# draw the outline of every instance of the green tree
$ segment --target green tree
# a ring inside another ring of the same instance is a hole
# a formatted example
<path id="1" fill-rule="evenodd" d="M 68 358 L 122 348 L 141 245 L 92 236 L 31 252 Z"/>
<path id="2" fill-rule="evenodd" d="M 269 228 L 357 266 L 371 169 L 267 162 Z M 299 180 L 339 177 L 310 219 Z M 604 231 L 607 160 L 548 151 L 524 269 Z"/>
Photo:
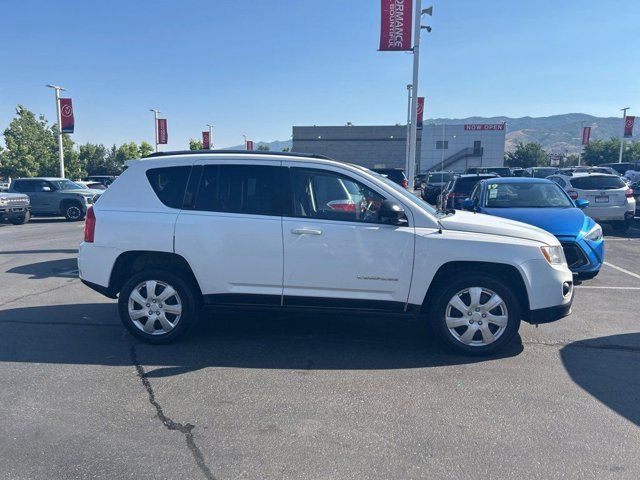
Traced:
<path id="1" fill-rule="evenodd" d="M 584 147 L 582 155 L 582 163 L 588 165 L 598 165 L 604 163 L 611 163 L 618 162 L 619 158 L 620 142 L 619 138 L 613 137 L 608 140 L 594 140 Z M 636 141 L 630 142 L 627 141 L 624 148 L 622 162 L 628 162 L 640 160 L 640 142 Z"/>
<path id="2" fill-rule="evenodd" d="M 139 153 L 141 158 L 147 157 L 149 155 L 155 151 L 154 147 L 146 141 L 142 141 L 139 147 Z"/>
<path id="3" fill-rule="evenodd" d="M 282 150 L 282 152 L 290 152 L 290 147 L 284 147 Z"/>
<path id="4" fill-rule="evenodd" d="M 257 150 L 262 151 L 269 151 L 270 149 L 270 147 L 268 145 L 262 144 L 257 147 Z"/>
<path id="5" fill-rule="evenodd" d="M 192 150 L 201 150 L 203 149 L 203 145 L 201 140 L 191 139 L 189 141 L 189 149 Z"/>
<path id="6" fill-rule="evenodd" d="M 513 152 L 508 152 L 506 156 L 506 162 L 508 166 L 525 168 L 539 166 L 543 166 L 548 164 L 548 158 L 546 153 L 542 148 L 540 144 L 535 142 L 524 144 L 519 142 Z"/>
<path id="7" fill-rule="evenodd" d="M 79 146 L 79 154 L 80 160 L 85 166 L 88 175 L 104 175 L 113 174 L 107 163 L 107 150 L 105 146 L 96 144 L 87 143 Z"/>
<path id="8" fill-rule="evenodd" d="M 49 174 L 57 174 L 57 169 L 53 170 L 57 164 L 57 143 L 54 134 L 43 115 L 37 116 L 22 105 L 18 105 L 15 117 L 4 131 L 6 149 L 3 154 L 2 165 L 4 175 L 13 177 L 34 176 Z"/>

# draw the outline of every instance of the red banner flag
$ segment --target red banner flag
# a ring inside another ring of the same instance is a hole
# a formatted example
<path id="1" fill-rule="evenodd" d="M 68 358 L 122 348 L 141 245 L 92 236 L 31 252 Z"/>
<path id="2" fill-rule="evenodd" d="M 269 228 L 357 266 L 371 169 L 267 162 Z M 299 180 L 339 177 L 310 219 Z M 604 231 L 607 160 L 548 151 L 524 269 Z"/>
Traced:
<path id="1" fill-rule="evenodd" d="M 424 97 L 418 97 L 417 100 L 417 128 L 422 130 L 423 124 L 424 101 Z"/>
<path id="2" fill-rule="evenodd" d="M 381 26 L 379 51 L 405 51 L 412 50 L 411 40 L 412 28 L 412 0 L 381 0 Z"/>
<path id="3" fill-rule="evenodd" d="M 158 135 L 157 142 L 159 144 L 168 144 L 168 140 L 167 119 L 162 119 L 158 118 L 157 121 L 157 137 Z"/>
<path id="4" fill-rule="evenodd" d="M 582 145 L 588 145 L 590 140 L 591 127 L 583 127 L 582 136 Z"/>
<path id="5" fill-rule="evenodd" d="M 247 140 L 246 143 L 246 150 L 251 151 L 255 148 L 254 147 L 253 141 Z"/>
<path id="6" fill-rule="evenodd" d="M 59 104 L 60 111 L 61 129 L 62 133 L 74 133 L 74 117 L 71 98 L 59 98 L 60 106 Z"/>
<path id="7" fill-rule="evenodd" d="M 210 149 L 210 132 L 208 131 L 203 131 L 202 134 L 202 141 L 203 149 Z"/>
<path id="8" fill-rule="evenodd" d="M 635 118 L 635 116 L 627 116 L 625 120 L 624 131 L 624 136 L 625 138 L 629 138 L 633 136 L 633 130 Z"/>

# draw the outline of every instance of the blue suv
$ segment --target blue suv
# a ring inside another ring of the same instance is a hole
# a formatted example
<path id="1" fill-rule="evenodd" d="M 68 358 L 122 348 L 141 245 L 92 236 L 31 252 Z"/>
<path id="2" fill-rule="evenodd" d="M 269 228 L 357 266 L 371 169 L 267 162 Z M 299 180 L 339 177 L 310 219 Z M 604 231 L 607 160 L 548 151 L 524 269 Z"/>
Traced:
<path id="1" fill-rule="evenodd" d="M 480 181 L 462 205 L 463 209 L 510 219 L 533 225 L 554 234 L 562 244 L 569 268 L 581 279 L 590 279 L 598 274 L 604 259 L 604 241 L 601 226 L 581 211 L 590 203 L 585 200 L 573 201 L 562 188 L 550 180 L 535 178 L 512 178 L 489 179 Z"/>

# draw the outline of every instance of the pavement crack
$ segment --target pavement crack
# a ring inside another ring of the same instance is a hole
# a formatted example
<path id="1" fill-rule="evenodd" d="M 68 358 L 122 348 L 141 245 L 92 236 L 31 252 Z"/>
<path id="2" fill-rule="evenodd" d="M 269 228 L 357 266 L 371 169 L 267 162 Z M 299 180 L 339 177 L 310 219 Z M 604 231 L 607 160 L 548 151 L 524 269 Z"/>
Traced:
<path id="1" fill-rule="evenodd" d="M 57 286 L 50 289 L 39 291 L 40 292 L 31 293 L 12 299 L 0 305 L 1 306 L 5 306 L 16 302 L 30 296 L 41 295 L 45 293 L 49 293 L 70 286 L 68 285 L 75 282 L 79 280 L 75 278 L 67 282 L 62 285 Z"/>
<path id="2" fill-rule="evenodd" d="M 161 406 L 156 399 L 154 391 L 148 378 L 143 366 L 138 361 L 135 345 L 132 345 L 130 350 L 131 362 L 135 366 L 137 374 L 141 381 L 148 395 L 149 403 L 155 408 L 157 416 L 166 428 L 171 431 L 178 431 L 185 436 L 186 443 L 188 448 L 192 454 L 197 465 L 207 480 L 216 480 L 209 467 L 207 466 L 202 452 L 196 444 L 193 433 L 195 426 L 189 423 L 179 423 L 166 416 Z"/>

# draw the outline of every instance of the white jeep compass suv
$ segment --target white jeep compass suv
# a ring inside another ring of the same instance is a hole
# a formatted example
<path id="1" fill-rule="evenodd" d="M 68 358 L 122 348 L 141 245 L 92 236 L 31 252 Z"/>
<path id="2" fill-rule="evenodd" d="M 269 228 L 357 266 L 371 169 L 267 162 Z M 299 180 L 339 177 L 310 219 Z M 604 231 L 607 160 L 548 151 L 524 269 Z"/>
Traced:
<path id="1" fill-rule="evenodd" d="M 572 274 L 567 267 L 561 245 L 552 234 L 522 223 L 471 212 L 441 213 L 390 180 L 367 169 L 311 155 L 214 151 L 157 153 L 145 159 L 128 162 L 129 168 L 105 191 L 87 215 L 84 240 L 79 249 L 80 278 L 86 285 L 112 298 L 118 298 L 120 316 L 125 327 L 137 338 L 152 343 L 168 343 L 188 332 L 203 308 L 242 307 L 397 314 L 424 318 L 450 347 L 471 354 L 488 354 L 505 346 L 517 333 L 521 319 L 533 323 L 553 321 L 569 314 L 573 296 Z"/>

